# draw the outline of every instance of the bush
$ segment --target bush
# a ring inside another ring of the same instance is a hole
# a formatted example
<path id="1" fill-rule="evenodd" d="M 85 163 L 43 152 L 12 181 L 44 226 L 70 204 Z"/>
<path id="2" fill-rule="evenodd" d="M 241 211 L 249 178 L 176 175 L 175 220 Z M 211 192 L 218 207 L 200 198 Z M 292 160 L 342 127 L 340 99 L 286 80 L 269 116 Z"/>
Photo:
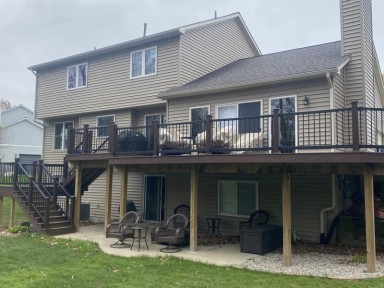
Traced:
<path id="1" fill-rule="evenodd" d="M 12 226 L 14 227 L 10 227 L 6 230 L 10 233 L 16 234 L 19 233 L 28 232 L 29 227 L 27 226 Z"/>

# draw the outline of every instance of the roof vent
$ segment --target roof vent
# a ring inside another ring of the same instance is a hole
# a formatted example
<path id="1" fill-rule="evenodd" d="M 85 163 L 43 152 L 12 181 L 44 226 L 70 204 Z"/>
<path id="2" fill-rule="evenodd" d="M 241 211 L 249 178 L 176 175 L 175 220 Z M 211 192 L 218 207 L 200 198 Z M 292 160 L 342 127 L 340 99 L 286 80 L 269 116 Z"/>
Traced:
<path id="1" fill-rule="evenodd" d="M 144 27 L 143 36 L 144 38 L 146 36 L 147 24 L 148 23 L 144 23 Z"/>

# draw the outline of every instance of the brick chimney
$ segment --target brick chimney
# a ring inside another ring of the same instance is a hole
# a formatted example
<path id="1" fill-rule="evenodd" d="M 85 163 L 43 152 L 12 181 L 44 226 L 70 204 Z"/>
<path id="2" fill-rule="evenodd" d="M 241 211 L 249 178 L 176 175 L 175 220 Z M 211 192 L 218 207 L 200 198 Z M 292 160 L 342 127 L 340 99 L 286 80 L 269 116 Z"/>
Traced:
<path id="1" fill-rule="evenodd" d="M 375 103 L 374 94 L 374 68 L 373 64 L 374 58 L 374 49 L 372 27 L 372 0 L 340 0 L 341 24 L 341 43 L 342 55 L 350 55 L 351 61 L 347 64 L 345 73 L 346 95 L 346 104 L 355 101 L 359 101 L 359 105 L 367 107 L 374 107 Z"/>

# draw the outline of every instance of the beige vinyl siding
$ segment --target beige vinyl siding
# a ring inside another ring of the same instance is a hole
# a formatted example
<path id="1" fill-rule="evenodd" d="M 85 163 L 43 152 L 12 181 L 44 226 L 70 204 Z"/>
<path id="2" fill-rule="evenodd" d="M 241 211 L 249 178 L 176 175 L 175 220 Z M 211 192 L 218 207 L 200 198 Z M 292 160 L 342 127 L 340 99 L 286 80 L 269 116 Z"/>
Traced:
<path id="1" fill-rule="evenodd" d="M 157 45 L 157 75 L 130 79 L 130 52 L 148 47 L 143 46 L 130 50 L 126 50 L 83 61 L 88 63 L 88 86 L 84 88 L 66 90 L 67 72 L 67 66 L 63 66 L 53 69 L 38 72 L 37 77 L 37 85 L 36 116 L 38 119 L 59 116 L 126 108 L 149 105 L 157 105 L 165 102 L 156 97 L 158 92 L 177 85 L 178 81 L 179 61 L 179 42 L 178 38 L 174 38 L 150 45 L 151 47 Z"/>
<path id="2" fill-rule="evenodd" d="M 199 174 L 198 211 L 198 233 L 207 233 L 207 217 L 218 216 L 218 181 L 221 180 L 239 180 L 258 181 L 259 189 L 259 209 L 263 209 L 268 211 L 270 215 L 269 224 L 282 224 L 282 191 L 281 176 L 272 174 L 266 175 L 239 175 L 217 174 Z M 292 175 L 291 185 L 292 189 L 292 226 L 303 241 L 319 242 L 320 228 L 320 211 L 324 208 L 331 206 L 331 176 L 308 174 L 306 175 Z M 167 216 L 171 215 L 175 207 L 180 204 L 189 204 L 190 193 L 189 182 L 190 179 L 189 174 L 177 174 L 177 178 L 170 174 L 167 178 Z M 247 217 L 239 217 L 219 216 L 221 220 L 220 232 L 225 235 L 238 235 L 239 222 L 247 220 Z"/>
<path id="3" fill-rule="evenodd" d="M 69 122 L 74 121 L 74 127 L 79 127 L 78 117 L 74 117 L 72 118 L 60 118 L 52 120 L 46 121 L 44 122 L 43 157 L 44 163 L 51 164 L 62 164 L 64 159 L 63 159 L 67 152 L 67 150 L 54 150 L 54 124 L 61 122 Z"/>
<path id="4" fill-rule="evenodd" d="M 340 70 L 340 75 L 336 75 L 333 80 L 334 90 L 334 107 L 335 109 L 344 108 L 346 105 L 345 97 L 345 93 L 344 78 L 345 74 L 344 72 L 345 68 L 344 68 Z M 349 102 L 347 106 L 351 106 Z"/>
<path id="5" fill-rule="evenodd" d="M 82 203 L 90 203 L 90 216 L 93 221 L 100 222 L 104 222 L 105 204 L 106 178 L 106 173 L 104 173 L 90 185 L 88 191 L 85 192 L 81 199 Z M 142 198 L 143 200 L 142 191 L 142 173 L 128 173 L 128 180 L 127 199 L 133 201 L 140 215 L 142 211 Z M 119 218 L 120 192 L 120 188 L 121 178 L 120 174 L 114 169 L 113 179 L 111 209 L 111 217 L 116 219 Z"/>
<path id="6" fill-rule="evenodd" d="M 329 87 L 325 77 L 321 79 L 311 80 L 285 84 L 279 84 L 260 87 L 250 89 L 225 92 L 215 94 L 178 98 L 180 99 L 172 99 L 168 101 L 168 119 L 169 123 L 189 121 L 189 109 L 193 107 L 210 106 L 210 112 L 215 118 L 215 108 L 220 105 L 263 100 L 263 115 L 269 115 L 269 98 L 288 96 L 297 96 L 297 112 L 308 111 L 313 111 L 325 109 L 329 109 L 330 105 Z M 305 95 L 310 99 L 310 105 L 303 105 Z"/>
<path id="7" fill-rule="evenodd" d="M 240 27 L 237 19 L 231 19 L 222 22 L 193 29 L 187 30 L 185 34 L 180 36 L 180 85 L 187 83 L 216 69 L 232 62 L 238 59 L 246 58 L 256 56 L 244 34 Z"/>
<path id="8" fill-rule="evenodd" d="M 216 107 L 225 104 L 231 104 L 254 101 L 262 101 L 263 108 L 262 115 L 270 115 L 270 99 L 273 98 L 287 96 L 295 96 L 297 101 L 297 112 L 310 111 L 314 111 L 326 109 L 330 109 L 330 101 L 329 88 L 325 76 L 321 79 L 304 81 L 293 83 L 267 86 L 244 90 L 207 95 L 188 97 L 169 100 L 168 107 L 168 118 L 170 123 L 177 122 L 189 121 L 189 112 L 191 107 L 198 107 L 210 105 L 210 113 L 215 119 Z M 297 124 L 298 131 L 315 129 L 311 126 L 302 127 L 303 121 L 298 117 Z M 327 138 L 330 138 L 331 129 L 329 119 L 327 129 Z M 304 106 L 304 96 L 309 98 L 310 104 Z M 269 130 L 267 121 L 264 121 L 264 131 L 267 132 Z M 303 139 L 299 138 L 300 143 L 303 143 Z M 311 125 L 315 122 L 311 120 L 309 123 Z M 266 138 L 264 145 L 267 145 Z"/>
<path id="9" fill-rule="evenodd" d="M 342 21 L 341 25 L 342 35 L 342 48 L 344 55 L 352 55 L 351 60 L 346 67 L 346 97 L 347 103 L 354 101 L 364 102 L 363 95 L 364 95 L 363 78 L 363 51 L 361 35 L 362 35 L 361 27 L 362 27 L 361 23 L 362 19 L 361 14 L 361 0 L 349 0 L 351 1 L 341 0 L 341 5 Z"/>

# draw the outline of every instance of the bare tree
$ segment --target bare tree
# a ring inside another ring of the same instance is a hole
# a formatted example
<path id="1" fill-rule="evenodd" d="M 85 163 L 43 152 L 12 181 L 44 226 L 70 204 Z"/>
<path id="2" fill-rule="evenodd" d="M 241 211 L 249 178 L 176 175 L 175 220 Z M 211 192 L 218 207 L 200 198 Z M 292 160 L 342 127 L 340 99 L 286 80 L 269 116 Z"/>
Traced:
<path id="1" fill-rule="evenodd" d="M 9 109 L 13 107 L 13 106 L 9 100 L 2 98 L 0 100 L 0 107 L 1 111 L 4 111 Z"/>

